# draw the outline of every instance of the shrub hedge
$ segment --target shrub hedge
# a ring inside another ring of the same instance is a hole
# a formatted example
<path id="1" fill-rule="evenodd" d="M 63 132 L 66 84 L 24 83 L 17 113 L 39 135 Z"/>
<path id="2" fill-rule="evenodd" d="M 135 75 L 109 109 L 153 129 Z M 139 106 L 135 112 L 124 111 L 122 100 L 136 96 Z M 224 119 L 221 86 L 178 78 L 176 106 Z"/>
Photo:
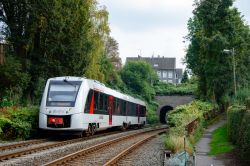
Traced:
<path id="1" fill-rule="evenodd" d="M 29 138 L 34 135 L 34 134 L 37 130 L 38 126 L 38 108 L 36 107 L 24 107 L 20 108 L 12 107 L 8 107 L 6 108 L 1 108 L 0 113 L 0 139 L 2 140 L 17 139 L 25 139 Z"/>
<path id="2" fill-rule="evenodd" d="M 247 162 L 250 162 L 250 157 L 249 159 L 250 153 L 250 110 L 247 110 L 245 106 L 236 105 L 232 105 L 234 106 L 229 107 L 228 112 L 228 135 L 233 144 L 237 145 L 240 154 L 239 154 L 241 159 Z"/>
<path id="3" fill-rule="evenodd" d="M 184 136 L 185 134 L 189 137 L 186 141 L 187 148 L 186 150 L 191 154 L 193 149 L 192 146 L 198 141 L 201 136 L 203 131 L 203 127 L 206 127 L 207 122 L 211 120 L 211 118 L 217 115 L 213 112 L 220 113 L 216 110 L 218 110 L 218 106 L 210 103 L 197 100 L 196 100 L 192 102 L 192 103 L 180 106 L 175 109 L 168 114 L 168 122 L 171 127 L 170 131 L 166 137 L 165 145 L 167 149 L 172 151 L 173 152 L 177 152 L 184 149 L 183 148 L 184 142 L 180 140 L 184 140 Z M 192 132 L 185 133 L 186 130 L 187 132 L 187 125 L 192 128 Z M 207 113 L 209 116 L 209 118 L 206 118 Z"/>
<path id="4" fill-rule="evenodd" d="M 156 94 L 161 96 L 162 95 L 194 95 L 194 94 L 197 89 L 197 85 L 195 84 L 186 83 L 182 84 L 175 85 L 170 83 L 158 82 L 154 87 L 154 88 L 156 92 Z"/>
<path id="5" fill-rule="evenodd" d="M 169 125 L 173 127 L 176 126 L 184 126 L 196 119 L 199 118 L 201 122 L 203 122 L 205 117 L 205 120 L 208 120 L 214 117 L 216 115 L 212 115 L 216 113 L 213 112 L 218 112 L 218 106 L 207 102 L 205 102 L 198 100 L 194 100 L 192 103 L 180 106 L 176 108 L 168 114 L 168 121 Z"/>

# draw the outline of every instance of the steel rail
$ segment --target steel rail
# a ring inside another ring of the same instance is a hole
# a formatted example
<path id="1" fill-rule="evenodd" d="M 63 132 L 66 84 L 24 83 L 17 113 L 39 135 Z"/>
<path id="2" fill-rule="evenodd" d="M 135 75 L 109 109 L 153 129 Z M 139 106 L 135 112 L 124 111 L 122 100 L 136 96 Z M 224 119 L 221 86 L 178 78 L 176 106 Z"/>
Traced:
<path id="1" fill-rule="evenodd" d="M 88 140 L 91 139 L 108 135 L 116 134 L 117 133 L 121 133 L 116 131 L 111 133 L 110 132 L 102 134 L 90 136 L 91 137 L 80 138 L 68 140 L 55 143 L 53 143 L 48 145 L 44 145 L 39 147 L 36 147 L 28 149 L 21 150 L 16 152 L 12 152 L 8 153 L 0 154 L 0 162 L 6 160 L 7 160 L 18 157 L 25 155 L 34 153 L 45 150 L 50 149 L 57 147 L 63 146 L 69 144 L 76 143 L 82 141 Z"/>
<path id="2" fill-rule="evenodd" d="M 155 131 L 159 131 L 157 133 L 158 134 L 166 131 L 166 128 L 159 128 L 161 129 L 156 129 L 152 130 L 144 131 L 140 133 L 136 133 L 124 136 L 107 141 L 104 142 L 96 145 L 94 145 L 90 147 L 76 152 L 65 156 L 50 162 L 44 165 L 45 166 L 49 166 L 62 165 L 67 163 L 68 162 L 78 158 L 94 152 L 100 150 L 100 149 L 108 146 L 121 141 L 125 139 L 132 138 L 136 136 L 138 136 L 138 134 L 144 134 L 150 132 L 157 132 Z M 157 130 L 162 130 L 160 131 Z"/>
<path id="3" fill-rule="evenodd" d="M 130 152 L 134 151 L 136 149 L 140 146 L 145 143 L 151 139 L 155 137 L 159 134 L 163 132 L 161 131 L 156 133 L 155 133 L 151 135 L 136 143 L 132 145 L 126 149 L 124 150 L 120 153 L 114 157 L 104 164 L 104 166 L 111 166 L 116 164 L 124 157 Z"/>
<path id="4" fill-rule="evenodd" d="M 37 144 L 42 143 L 48 141 L 47 139 L 39 139 L 37 140 L 31 140 L 18 143 L 14 143 L 6 145 L 1 145 L 0 147 L 0 151 L 7 150 L 15 149 L 18 148 L 23 147 L 29 145 Z"/>

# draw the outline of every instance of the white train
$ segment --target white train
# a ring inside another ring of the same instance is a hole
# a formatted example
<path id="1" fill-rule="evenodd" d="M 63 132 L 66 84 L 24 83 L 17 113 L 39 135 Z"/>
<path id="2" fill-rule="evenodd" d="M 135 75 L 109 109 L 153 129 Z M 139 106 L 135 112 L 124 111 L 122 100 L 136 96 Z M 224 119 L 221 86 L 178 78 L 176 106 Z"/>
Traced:
<path id="1" fill-rule="evenodd" d="M 50 78 L 47 82 L 43 95 L 40 108 L 39 117 L 39 128 L 43 130 L 72 131 L 76 131 L 84 135 L 84 133 L 93 135 L 98 130 L 114 127 L 121 127 L 123 130 L 132 125 L 141 126 L 145 125 L 146 121 L 146 107 L 144 102 L 140 100 L 111 89 L 102 84 L 97 81 L 84 78 L 67 76 L 63 77 Z"/>

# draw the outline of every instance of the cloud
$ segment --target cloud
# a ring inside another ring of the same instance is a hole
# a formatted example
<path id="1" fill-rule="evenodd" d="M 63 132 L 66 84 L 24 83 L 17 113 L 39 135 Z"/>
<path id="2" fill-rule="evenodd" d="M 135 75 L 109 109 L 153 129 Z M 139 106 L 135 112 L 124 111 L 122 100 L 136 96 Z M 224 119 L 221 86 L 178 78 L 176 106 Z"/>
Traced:
<path id="1" fill-rule="evenodd" d="M 118 41 L 120 56 L 124 63 L 127 56 L 137 56 L 141 52 L 143 56 L 152 56 L 152 54 L 168 57 L 177 57 L 177 67 L 185 67 L 181 62 L 185 55 L 185 50 L 186 45 L 183 41 L 183 37 L 187 35 L 187 22 L 190 17 L 192 17 L 193 4 L 194 0 L 98 0 L 99 3 L 106 6 L 109 12 L 109 16 L 111 31 L 111 35 Z M 239 7 L 239 11 L 243 11 L 245 18 L 249 23 L 249 10 L 250 0 L 236 0 L 236 6 Z"/>
<path id="2" fill-rule="evenodd" d="M 150 57 L 154 54 L 154 56 L 159 56 L 157 55 L 168 57 L 176 57 L 178 62 L 177 67 L 183 67 L 182 63 L 181 65 L 181 60 L 184 56 L 185 55 L 184 48 L 182 41 L 183 41 L 183 37 L 186 33 L 184 30 L 181 34 L 178 29 L 167 28 L 161 29 L 162 28 L 152 30 L 137 32 L 133 32 L 127 33 L 118 27 L 113 27 L 113 30 L 112 35 L 116 37 L 116 38 L 119 42 L 119 46 L 120 54 L 122 58 L 123 62 L 125 62 L 126 57 L 134 57 L 139 55 L 137 54 L 141 54 L 141 56 Z"/>

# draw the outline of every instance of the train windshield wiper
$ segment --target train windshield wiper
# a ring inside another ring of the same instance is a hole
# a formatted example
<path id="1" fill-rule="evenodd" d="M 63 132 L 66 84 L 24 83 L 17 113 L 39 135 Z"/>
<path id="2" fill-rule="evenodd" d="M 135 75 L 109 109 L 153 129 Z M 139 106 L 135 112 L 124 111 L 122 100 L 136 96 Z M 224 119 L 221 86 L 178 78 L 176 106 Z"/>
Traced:
<path id="1" fill-rule="evenodd" d="M 76 92 L 77 90 L 77 86 L 68 81 L 69 80 L 64 79 L 63 81 L 68 84 L 74 87 L 75 89 Z"/>

